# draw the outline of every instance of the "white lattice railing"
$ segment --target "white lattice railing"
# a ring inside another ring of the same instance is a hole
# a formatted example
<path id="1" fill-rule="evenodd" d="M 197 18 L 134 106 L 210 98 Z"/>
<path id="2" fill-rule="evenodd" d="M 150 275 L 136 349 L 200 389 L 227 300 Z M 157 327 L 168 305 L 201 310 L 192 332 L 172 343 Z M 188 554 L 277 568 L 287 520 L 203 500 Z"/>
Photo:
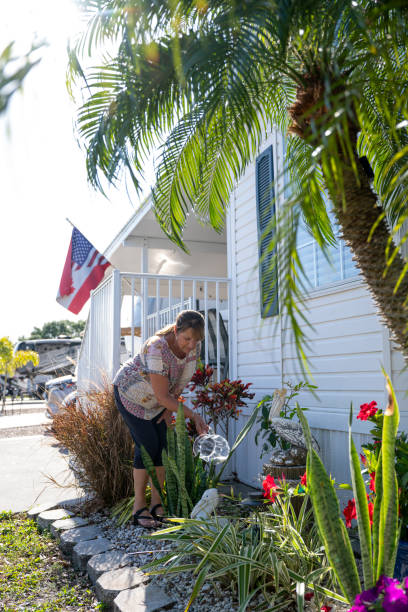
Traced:
<path id="1" fill-rule="evenodd" d="M 193 309 L 201 311 L 206 321 L 202 359 L 213 366 L 218 380 L 227 375 L 230 365 L 229 361 L 231 332 L 230 299 L 230 280 L 223 278 L 170 276 L 146 274 L 126 274 L 116 270 L 91 294 L 91 307 L 80 354 L 77 373 L 79 389 L 84 389 L 101 384 L 104 378 L 111 380 L 114 374 L 125 359 L 136 354 L 142 342 L 157 330 L 174 321 L 181 309 Z"/>

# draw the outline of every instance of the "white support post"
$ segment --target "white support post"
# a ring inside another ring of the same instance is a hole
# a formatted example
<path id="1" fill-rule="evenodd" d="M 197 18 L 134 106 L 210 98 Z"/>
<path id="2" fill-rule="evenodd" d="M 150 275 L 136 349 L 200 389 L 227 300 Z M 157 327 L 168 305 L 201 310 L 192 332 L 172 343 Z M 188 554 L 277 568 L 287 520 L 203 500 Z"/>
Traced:
<path id="1" fill-rule="evenodd" d="M 133 276 L 131 279 L 131 310 L 132 308 L 131 317 L 131 355 L 133 359 L 135 353 L 134 348 L 134 340 L 135 334 L 134 332 L 135 324 L 135 279 Z"/>
<path id="2" fill-rule="evenodd" d="M 208 331 L 208 282 L 204 280 L 204 307 L 205 315 L 204 313 L 205 319 L 205 364 L 208 364 L 208 340 L 209 336 Z"/>
<path id="3" fill-rule="evenodd" d="M 196 280 L 193 280 L 192 292 L 193 308 L 195 311 L 197 307 L 196 302 Z"/>
<path id="4" fill-rule="evenodd" d="M 184 280 L 182 280 L 180 281 L 181 293 L 181 301 L 180 299 L 181 305 L 181 310 L 184 310 Z"/>
<path id="5" fill-rule="evenodd" d="M 220 374 L 220 344 L 221 346 L 220 337 L 219 312 L 219 283 L 217 280 L 216 285 L 216 348 L 217 370 L 217 382 L 220 382 L 221 379 Z"/>
<path id="6" fill-rule="evenodd" d="M 148 335 L 147 323 L 148 307 L 148 279 L 145 277 L 143 277 L 142 282 L 142 299 L 141 336 L 142 342 L 146 342 Z M 148 252 L 147 239 L 144 239 L 143 241 L 141 261 L 141 272 L 145 274 L 148 273 Z"/>
<path id="7" fill-rule="evenodd" d="M 172 283 L 172 279 L 169 279 L 169 304 L 168 308 L 169 318 L 168 323 L 171 323 L 172 321 L 172 290 L 173 286 Z"/>
<path id="8" fill-rule="evenodd" d="M 121 280 L 120 271 L 115 269 L 112 275 L 112 295 L 113 311 L 112 332 L 113 336 L 112 351 L 112 361 L 110 374 L 113 378 L 120 366 L 120 354 L 121 332 L 121 324 L 120 320 L 121 310 Z"/>
<path id="9" fill-rule="evenodd" d="M 160 280 L 158 277 L 156 280 L 156 331 L 160 329 L 161 326 L 160 321 L 159 307 L 160 301 Z"/>

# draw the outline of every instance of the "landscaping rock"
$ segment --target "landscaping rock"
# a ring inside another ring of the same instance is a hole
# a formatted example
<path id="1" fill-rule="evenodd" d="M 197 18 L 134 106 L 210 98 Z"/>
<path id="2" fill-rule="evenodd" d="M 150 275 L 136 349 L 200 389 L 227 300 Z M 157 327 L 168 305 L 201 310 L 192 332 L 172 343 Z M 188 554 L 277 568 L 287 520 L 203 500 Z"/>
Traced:
<path id="1" fill-rule="evenodd" d="M 98 527 L 94 525 L 71 529 L 67 531 L 64 531 L 61 535 L 59 544 L 61 549 L 65 554 L 70 555 L 72 552 L 74 546 L 78 543 L 82 541 L 94 540 L 98 537 L 103 537 L 103 531 Z"/>
<path id="2" fill-rule="evenodd" d="M 72 552 L 72 562 L 74 567 L 79 570 L 85 570 L 89 559 L 93 556 L 111 550 L 113 547 L 111 541 L 106 538 L 99 538 L 92 540 L 82 541 L 75 545 Z"/>
<path id="3" fill-rule="evenodd" d="M 67 510 L 62 509 L 58 508 L 56 509 L 50 510 L 42 512 L 37 516 L 37 523 L 40 529 L 46 529 L 50 527 L 54 522 L 65 519 L 68 519 L 73 516 L 73 513 Z"/>
<path id="4" fill-rule="evenodd" d="M 52 510 L 55 509 L 58 504 L 56 503 L 49 502 L 34 506 L 27 511 L 27 514 L 28 518 L 35 519 L 40 514 L 48 510 Z"/>
<path id="5" fill-rule="evenodd" d="M 96 595 L 98 599 L 110 607 L 112 607 L 114 599 L 122 590 L 134 588 L 141 585 L 149 579 L 141 570 L 135 567 L 125 567 L 122 568 L 106 572 L 99 577 L 95 584 Z"/>
<path id="6" fill-rule="evenodd" d="M 79 528 L 88 525 L 88 521 L 80 517 L 76 517 L 72 518 L 68 518 L 54 521 L 51 525 L 50 529 L 52 534 L 56 537 L 58 536 L 59 532 L 64 531 L 70 530 L 75 528 Z"/>
<path id="7" fill-rule="evenodd" d="M 162 610 L 176 603 L 176 599 L 173 599 L 168 596 L 163 588 L 150 583 L 149 585 L 143 585 L 133 589 L 129 589 L 121 591 L 114 601 L 114 612 L 154 612 Z"/>
<path id="8" fill-rule="evenodd" d="M 132 556 L 121 551 L 115 550 L 111 550 L 101 554 L 97 554 L 89 559 L 87 566 L 87 573 L 92 583 L 95 584 L 97 580 L 103 573 L 126 566 L 131 564 L 132 560 Z"/>

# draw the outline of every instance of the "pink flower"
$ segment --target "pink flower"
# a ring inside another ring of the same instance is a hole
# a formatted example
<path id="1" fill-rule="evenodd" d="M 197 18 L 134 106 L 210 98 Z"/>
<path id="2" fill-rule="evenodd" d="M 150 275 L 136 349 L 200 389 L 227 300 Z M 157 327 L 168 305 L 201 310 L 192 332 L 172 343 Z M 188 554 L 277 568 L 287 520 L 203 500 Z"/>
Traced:
<path id="1" fill-rule="evenodd" d="M 330 611 L 332 608 L 332 606 L 324 605 L 321 607 L 321 611 L 326 612 L 330 612 Z"/>
<path id="2" fill-rule="evenodd" d="M 373 401 L 372 401 L 368 404 L 362 404 L 360 407 L 360 411 L 358 415 L 357 414 L 357 419 L 359 419 L 365 421 L 376 414 L 377 410 L 377 402 Z"/>
<path id="3" fill-rule="evenodd" d="M 364 457 L 366 456 L 360 453 L 360 458 L 363 464 L 366 465 L 367 459 L 368 458 Z"/>
<path id="4" fill-rule="evenodd" d="M 277 494 L 277 485 L 274 480 L 273 476 L 269 475 L 268 474 L 262 484 L 264 491 L 264 497 L 269 499 L 272 502 L 274 502 L 276 498 Z"/>
<path id="5" fill-rule="evenodd" d="M 371 473 L 370 474 L 370 479 L 369 488 L 374 494 L 375 492 L 375 471 Z"/>
<path id="6" fill-rule="evenodd" d="M 357 518 L 355 502 L 355 501 L 354 497 L 352 500 L 349 500 L 347 505 L 343 510 L 343 514 L 345 518 L 346 522 L 346 526 L 347 528 L 351 528 L 351 522 L 352 520 Z"/>
<path id="7" fill-rule="evenodd" d="M 301 478 L 300 482 L 303 487 L 307 487 L 307 472 L 305 472 Z"/>

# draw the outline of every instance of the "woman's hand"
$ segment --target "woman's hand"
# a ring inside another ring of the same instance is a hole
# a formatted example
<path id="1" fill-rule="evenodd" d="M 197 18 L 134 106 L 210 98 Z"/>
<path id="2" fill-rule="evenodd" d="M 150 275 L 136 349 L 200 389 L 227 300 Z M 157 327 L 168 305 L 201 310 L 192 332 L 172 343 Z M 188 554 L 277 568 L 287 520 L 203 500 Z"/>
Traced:
<path id="1" fill-rule="evenodd" d="M 157 423 L 159 423 L 164 420 L 166 422 L 166 426 L 169 427 L 172 425 L 173 421 L 174 414 L 171 410 L 165 409 L 158 420 L 157 419 Z"/>
<path id="2" fill-rule="evenodd" d="M 208 426 L 204 420 L 200 415 L 196 413 L 193 417 L 193 420 L 195 424 L 196 429 L 199 435 L 202 435 L 208 432 L 209 427 Z"/>

